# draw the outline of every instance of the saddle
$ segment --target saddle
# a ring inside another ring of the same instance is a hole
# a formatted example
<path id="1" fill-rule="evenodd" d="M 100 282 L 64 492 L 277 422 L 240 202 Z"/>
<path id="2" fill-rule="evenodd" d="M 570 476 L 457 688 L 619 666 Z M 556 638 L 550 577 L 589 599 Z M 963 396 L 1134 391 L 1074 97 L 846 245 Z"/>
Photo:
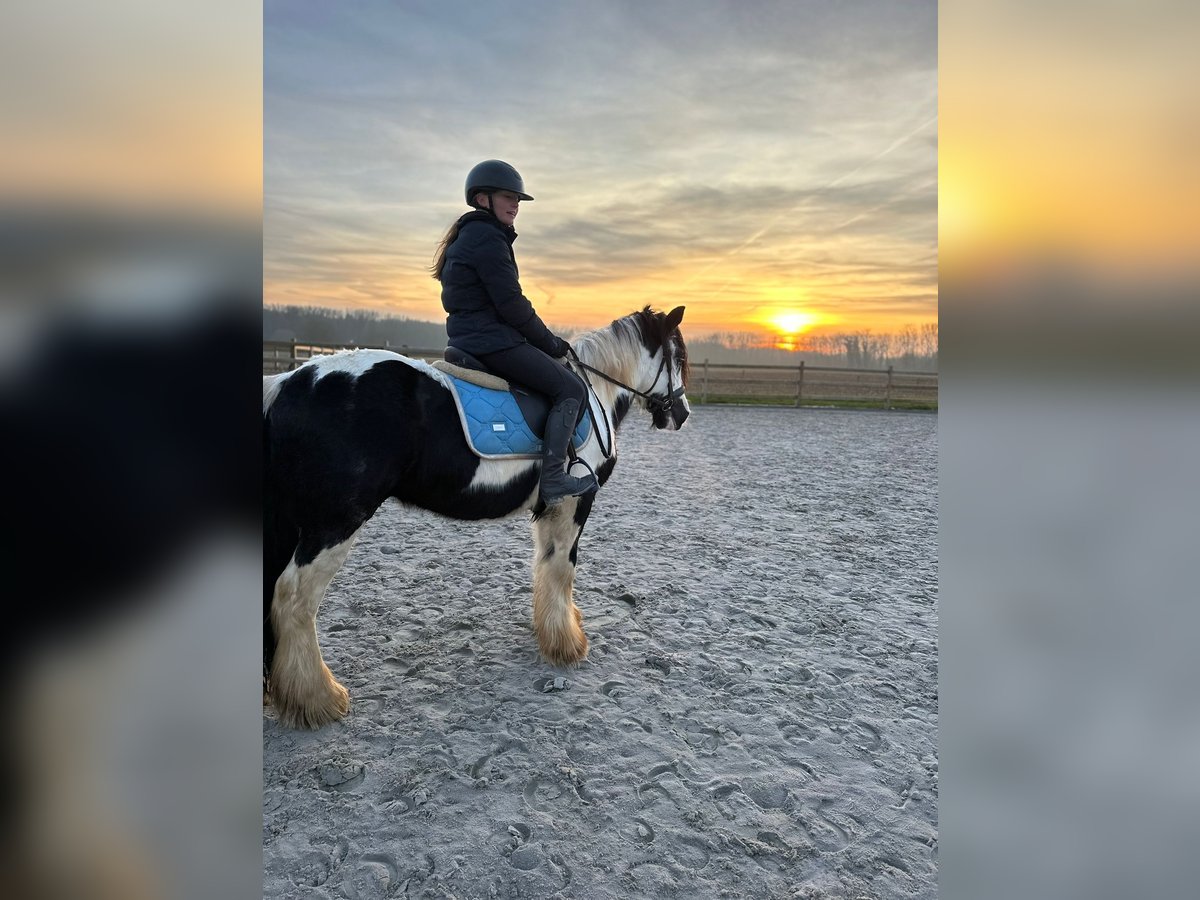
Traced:
<path id="1" fill-rule="evenodd" d="M 548 397 L 489 372 L 480 360 L 454 347 L 446 347 L 443 360 L 436 360 L 430 365 L 447 376 L 468 445 L 475 454 L 485 459 L 541 458 L 544 433 L 551 404 Z M 584 447 L 593 433 L 590 408 L 585 414 L 573 434 L 572 443 L 576 452 Z"/>

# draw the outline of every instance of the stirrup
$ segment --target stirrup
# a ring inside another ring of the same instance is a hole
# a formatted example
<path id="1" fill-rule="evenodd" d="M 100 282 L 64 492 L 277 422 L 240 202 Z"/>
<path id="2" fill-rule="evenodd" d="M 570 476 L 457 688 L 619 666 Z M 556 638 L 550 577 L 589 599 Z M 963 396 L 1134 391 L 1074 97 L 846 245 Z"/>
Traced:
<path id="1" fill-rule="evenodd" d="M 539 486 L 539 491 L 542 502 L 548 507 L 556 507 L 569 497 L 582 497 L 596 492 L 599 488 L 598 480 L 592 473 L 585 477 L 574 476 L 564 471 L 558 478 L 574 483 L 569 485 L 555 479 L 559 483 L 548 485 L 552 490 L 556 488 L 563 490 L 563 493 L 555 493 L 551 496 L 547 496 L 545 483 Z"/>

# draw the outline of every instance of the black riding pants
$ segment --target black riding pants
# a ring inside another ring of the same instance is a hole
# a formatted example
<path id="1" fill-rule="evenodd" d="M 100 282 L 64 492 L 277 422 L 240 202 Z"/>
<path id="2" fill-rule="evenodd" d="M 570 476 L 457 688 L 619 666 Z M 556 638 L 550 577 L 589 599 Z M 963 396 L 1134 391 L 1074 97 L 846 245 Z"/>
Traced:
<path id="1" fill-rule="evenodd" d="M 549 396 L 553 406 L 569 399 L 578 401 L 577 423 L 586 409 L 587 388 L 582 380 L 564 365 L 530 344 L 524 343 L 511 348 L 493 353 L 477 354 L 478 358 L 497 374 L 532 390 Z"/>

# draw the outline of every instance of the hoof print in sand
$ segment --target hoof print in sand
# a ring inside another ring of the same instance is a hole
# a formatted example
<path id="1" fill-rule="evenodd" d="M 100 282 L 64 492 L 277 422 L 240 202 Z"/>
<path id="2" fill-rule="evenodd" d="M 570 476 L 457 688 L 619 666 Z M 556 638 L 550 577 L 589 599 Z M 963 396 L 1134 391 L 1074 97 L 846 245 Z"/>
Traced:
<path id="1" fill-rule="evenodd" d="M 375 853 L 368 853 L 360 857 L 353 871 L 344 884 L 347 896 L 353 900 L 384 900 L 393 895 L 397 880 L 397 867 L 394 860 L 385 854 Z"/>
<path id="2" fill-rule="evenodd" d="M 672 670 L 673 666 L 671 661 L 665 657 L 656 655 L 650 655 L 645 658 L 645 665 L 666 674 L 670 674 Z"/>
<path id="3" fill-rule="evenodd" d="M 317 769 L 320 787 L 324 790 L 338 792 L 351 790 L 361 784 L 365 777 L 365 765 L 358 761 L 338 758 L 323 762 Z"/>
<path id="4" fill-rule="evenodd" d="M 536 849 L 528 847 L 523 847 L 513 851 L 509 858 L 509 862 L 513 867 L 521 870 L 528 871 L 538 868 L 542 863 L 542 856 Z"/>

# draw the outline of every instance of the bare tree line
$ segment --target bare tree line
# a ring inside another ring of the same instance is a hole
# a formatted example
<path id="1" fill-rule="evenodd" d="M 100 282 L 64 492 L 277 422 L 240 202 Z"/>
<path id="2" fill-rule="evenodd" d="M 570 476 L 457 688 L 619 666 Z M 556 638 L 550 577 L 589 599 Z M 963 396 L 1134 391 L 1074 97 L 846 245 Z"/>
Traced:
<path id="1" fill-rule="evenodd" d="M 802 361 L 814 365 L 843 366 L 853 368 L 885 368 L 890 365 L 898 369 L 936 371 L 938 363 L 938 323 L 906 326 L 895 332 L 877 333 L 868 329 L 851 332 L 801 335 L 794 339 L 794 346 L 782 346 L 765 343 L 762 334 L 746 332 L 731 332 L 715 334 L 701 340 L 689 340 L 690 356 L 696 360 L 707 358 L 714 363 L 797 365 Z"/>
<path id="2" fill-rule="evenodd" d="M 431 349 L 444 346 L 446 339 L 444 324 L 385 315 L 365 310 L 338 310 L 322 307 L 265 305 L 263 309 L 263 337 L 270 340 L 295 340 L 303 342 L 368 346 L 386 346 Z"/>

